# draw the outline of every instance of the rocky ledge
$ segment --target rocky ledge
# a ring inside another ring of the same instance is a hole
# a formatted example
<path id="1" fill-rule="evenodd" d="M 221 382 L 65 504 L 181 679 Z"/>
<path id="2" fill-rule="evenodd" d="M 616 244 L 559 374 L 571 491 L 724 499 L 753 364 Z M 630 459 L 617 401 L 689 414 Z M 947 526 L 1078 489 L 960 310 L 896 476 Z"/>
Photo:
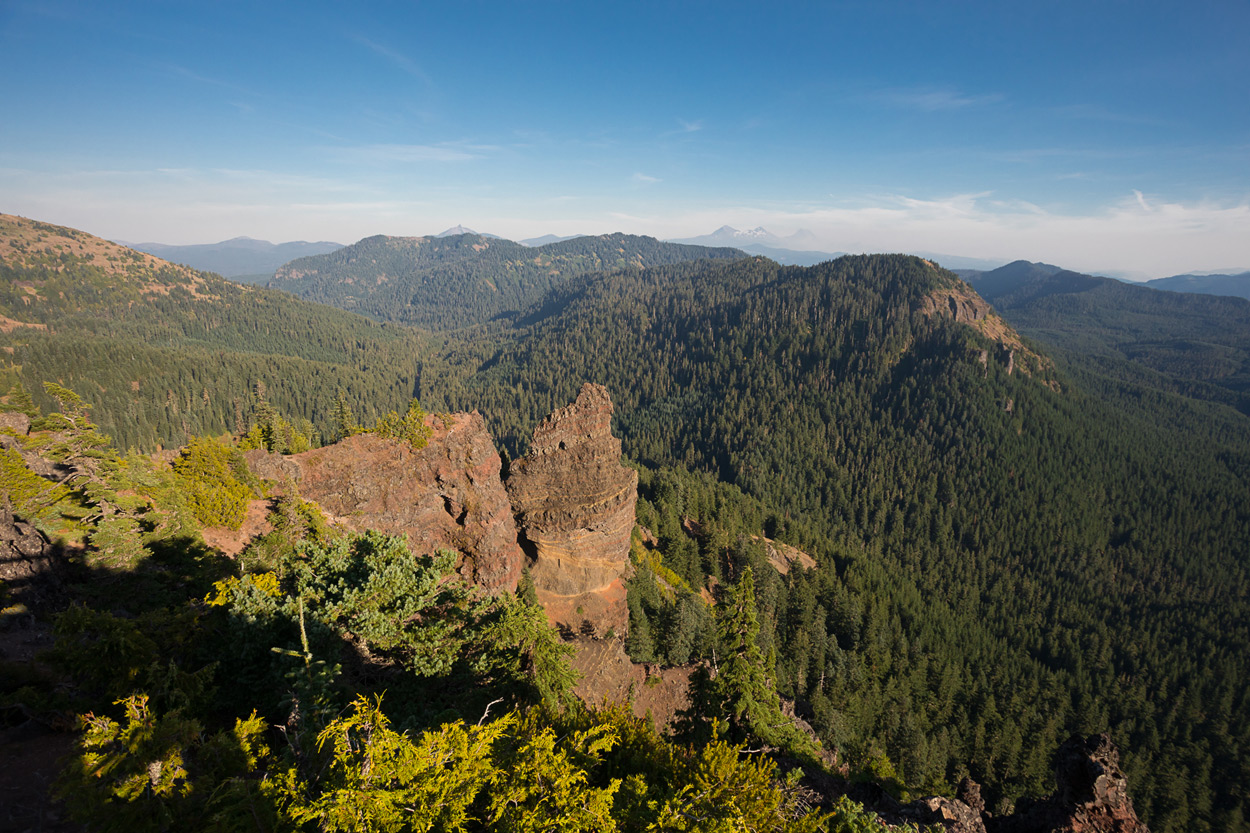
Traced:
<path id="1" fill-rule="evenodd" d="M 463 553 L 462 574 L 491 592 L 515 591 L 524 560 L 507 496 L 500 479 L 501 460 L 479 413 L 426 418 L 432 433 L 427 446 L 416 451 L 406 442 L 365 434 L 347 438 L 338 443 L 287 457 L 249 451 L 249 466 L 262 478 L 294 480 L 302 497 L 317 503 L 334 523 L 358 531 L 369 529 L 406 537 L 414 552 L 431 553 L 442 547 Z"/>

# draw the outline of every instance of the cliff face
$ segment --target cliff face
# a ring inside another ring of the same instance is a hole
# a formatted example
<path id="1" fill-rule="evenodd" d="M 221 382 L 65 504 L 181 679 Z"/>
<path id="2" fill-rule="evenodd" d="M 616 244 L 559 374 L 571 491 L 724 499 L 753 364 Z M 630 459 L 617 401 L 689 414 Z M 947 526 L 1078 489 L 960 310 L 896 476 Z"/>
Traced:
<path id="1" fill-rule="evenodd" d="M 586 383 L 573 404 L 554 412 L 535 429 L 527 456 L 513 463 L 506 487 L 520 527 L 522 547 L 533 560 L 531 573 L 540 601 L 554 622 L 580 629 L 585 623 L 602 632 L 612 628 L 623 634 L 628 617 L 622 576 L 627 566 L 637 493 L 637 473 L 621 464 L 621 442 L 611 434 L 612 403 L 605 387 Z"/>
<path id="2" fill-rule="evenodd" d="M 251 466 L 259 476 L 274 478 L 288 477 L 297 483 L 301 496 L 319 504 L 334 522 L 354 530 L 374 529 L 392 535 L 405 535 L 414 552 L 425 553 L 446 547 L 466 555 L 460 572 L 491 592 L 514 591 L 524 563 L 512 511 L 500 479 L 501 460 L 479 413 L 452 415 L 448 424 L 432 416 L 426 422 L 434 430 L 426 447 L 415 452 L 408 443 L 367 434 L 350 437 L 334 445 L 283 458 L 273 455 L 252 455 Z"/>
<path id="3" fill-rule="evenodd" d="M 416 553 L 451 547 L 467 556 L 461 573 L 491 592 L 514 591 L 527 555 L 538 596 L 550 619 L 572 629 L 624 633 L 628 619 L 624 582 L 637 494 L 637 473 L 620 463 L 621 442 L 611 434 L 612 403 L 605 387 L 585 384 L 574 403 L 553 413 L 535 429 L 528 455 L 514 463 L 505 489 L 500 477 L 501 460 L 478 413 L 426 420 L 433 432 L 426 447 L 414 452 L 407 443 L 366 434 L 293 456 L 248 452 L 249 465 L 260 478 L 295 481 L 302 496 L 320 505 L 334 523 L 356 530 L 372 529 L 406 537 Z"/>

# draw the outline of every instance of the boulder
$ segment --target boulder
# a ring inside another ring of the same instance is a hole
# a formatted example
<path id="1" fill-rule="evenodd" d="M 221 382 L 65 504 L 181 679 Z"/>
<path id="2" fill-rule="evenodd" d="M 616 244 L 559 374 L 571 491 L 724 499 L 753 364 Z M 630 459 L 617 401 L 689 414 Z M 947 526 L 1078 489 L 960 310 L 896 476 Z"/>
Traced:
<path id="1" fill-rule="evenodd" d="M 25 413 L 6 411 L 0 411 L 0 429 L 11 431 L 19 435 L 25 435 L 29 433 L 30 425 L 30 418 Z"/>
<path id="2" fill-rule="evenodd" d="M 14 516 L 7 494 L 0 495 L 0 578 L 7 590 L 7 598 L 0 613 L 0 623 L 7 623 L 13 615 L 30 613 L 51 600 L 61 591 L 62 555 L 44 534 L 30 524 Z"/>
<path id="3" fill-rule="evenodd" d="M 986 828 L 980 811 L 974 809 L 962 800 L 942 797 L 929 797 L 912 802 L 900 810 L 898 817 L 925 827 L 939 827 L 950 833 L 986 833 Z"/>

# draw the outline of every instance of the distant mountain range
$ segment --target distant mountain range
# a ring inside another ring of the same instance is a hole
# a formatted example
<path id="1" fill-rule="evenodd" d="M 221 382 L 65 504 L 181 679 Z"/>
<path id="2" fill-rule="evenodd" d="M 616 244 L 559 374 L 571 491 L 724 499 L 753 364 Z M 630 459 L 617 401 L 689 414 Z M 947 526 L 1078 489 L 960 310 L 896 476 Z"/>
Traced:
<path id="1" fill-rule="evenodd" d="M 501 240 L 506 239 L 496 235 L 483 232 L 478 232 L 462 225 L 458 224 L 457 225 L 447 229 L 433 236 L 437 238 L 444 238 L 468 234 L 492 239 Z"/>
<path id="2" fill-rule="evenodd" d="M 152 242 L 133 244 L 120 241 L 115 242 L 169 261 L 216 273 L 242 283 L 263 284 L 270 280 L 281 266 L 300 258 L 327 254 L 344 248 L 344 244 L 327 241 L 309 242 L 297 241 L 278 244 L 242 236 L 214 244 L 174 245 Z M 783 265 L 809 266 L 842 257 L 847 252 L 822 250 L 812 247 L 817 237 L 806 229 L 787 236 L 777 235 L 760 226 L 744 231 L 725 224 L 709 234 L 686 238 L 670 238 L 667 243 L 714 247 L 731 247 L 750 254 L 763 255 Z M 998 260 L 924 251 L 906 252 L 930 260 L 972 282 L 985 294 L 980 276 L 994 274 L 988 278 L 995 286 L 1031 275 L 1036 269 L 1063 271 L 1060 267 L 1020 260 L 1003 266 Z M 1230 274 L 1184 274 L 1152 280 L 1137 284 L 1168 291 L 1232 296 L 1250 299 L 1250 271 Z M 565 235 L 548 234 L 516 241 L 522 247 L 537 248 L 590 236 L 582 234 Z M 430 239 L 472 235 L 493 240 L 513 242 L 498 235 L 482 232 L 458 224 L 434 235 Z"/>
<path id="3" fill-rule="evenodd" d="M 785 237 L 778 236 L 761 227 L 748 230 L 739 230 L 725 224 L 711 233 L 695 237 L 682 239 L 673 239 L 668 242 L 710 246 L 731 246 L 744 249 L 755 244 L 788 250 L 796 250 L 802 248 L 810 248 L 815 239 L 811 231 L 801 230 L 792 235 Z"/>
<path id="4" fill-rule="evenodd" d="M 247 283 L 261 283 L 268 279 L 278 267 L 297 258 L 328 253 L 344 247 L 341 243 L 326 241 L 311 242 L 297 241 L 278 244 L 243 236 L 212 244 L 174 245 L 151 242 L 134 244 L 119 243 L 168 261 L 215 273 Z"/>
<path id="5" fill-rule="evenodd" d="M 784 265 L 809 266 L 835 259 L 844 255 L 844 251 L 827 251 L 815 249 L 816 236 L 808 230 L 800 230 L 791 235 L 782 237 L 760 227 L 748 230 L 741 230 L 725 225 L 709 234 L 688 238 L 672 239 L 668 242 L 710 246 L 731 246 L 753 254 L 760 254 Z M 930 260 L 945 268 L 955 270 L 965 269 L 986 270 L 1000 266 L 1003 261 L 923 251 L 909 251 L 904 253 Z"/>
<path id="6" fill-rule="evenodd" d="M 810 231 L 801 230 L 787 237 L 778 236 L 761 227 L 742 231 L 726 225 L 709 234 L 683 239 L 672 239 L 667 242 L 705 246 L 730 246 L 752 254 L 760 254 L 784 265 L 810 266 L 837 258 L 845 253 L 839 252 L 832 253 L 812 249 L 811 245 L 816 239 Z"/>
<path id="7" fill-rule="evenodd" d="M 587 236 L 583 234 L 578 234 L 563 236 L 559 236 L 552 234 L 547 234 L 539 237 L 526 239 L 517 241 L 523 245 L 533 247 L 537 247 L 571 240 Z"/>
<path id="8" fill-rule="evenodd" d="M 1198 275 L 1190 274 L 1180 275 L 1148 281 L 1146 285 L 1153 288 L 1176 292 L 1182 292 L 1232 296 L 1250 299 L 1250 271 L 1234 274 L 1214 274 Z"/>

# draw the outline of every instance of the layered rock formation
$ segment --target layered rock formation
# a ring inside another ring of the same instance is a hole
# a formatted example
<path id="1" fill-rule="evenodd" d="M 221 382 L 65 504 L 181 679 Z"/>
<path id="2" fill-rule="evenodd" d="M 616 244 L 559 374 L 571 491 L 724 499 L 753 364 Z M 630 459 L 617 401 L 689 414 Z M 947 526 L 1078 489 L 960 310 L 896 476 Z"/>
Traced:
<path id="1" fill-rule="evenodd" d="M 479 413 L 453 415 L 446 420 L 431 416 L 426 419 L 433 432 L 426 447 L 414 451 L 407 442 L 365 434 L 347 438 L 336 444 L 290 456 L 252 454 L 249 463 L 258 476 L 279 480 L 288 478 L 297 484 L 301 496 L 319 504 L 333 522 L 354 530 L 373 529 L 390 535 L 404 535 L 415 553 L 430 553 L 442 547 L 457 550 L 465 556 L 460 572 L 492 593 L 515 590 L 524 561 L 507 495 L 500 479 L 501 460 Z"/>
<path id="2" fill-rule="evenodd" d="M 605 387 L 586 383 L 572 405 L 555 411 L 535 429 L 527 456 L 513 463 L 506 487 L 521 531 L 521 544 L 532 560 L 531 573 L 540 601 L 553 621 L 577 630 L 586 625 L 598 631 L 623 633 L 628 620 L 623 574 L 627 566 L 637 493 L 637 473 L 621 464 L 621 442 L 611 434 L 612 403 Z"/>
<path id="3" fill-rule="evenodd" d="M 415 452 L 408 443 L 363 433 L 333 445 L 289 456 L 253 451 L 246 454 L 251 470 L 263 479 L 295 482 L 302 497 L 317 503 L 335 524 L 358 530 L 370 529 L 406 536 L 415 553 L 446 547 L 464 553 L 463 575 L 492 592 L 514 591 L 527 555 L 539 599 L 552 621 L 576 631 L 604 634 L 610 629 L 623 635 L 628 619 L 623 575 L 627 567 L 637 491 L 637 473 L 621 464 L 621 442 L 611 434 L 612 403 L 605 387 L 586 384 L 573 404 L 554 412 L 535 429 L 528 455 L 514 463 L 505 489 L 500 477 L 501 460 L 478 413 L 426 419 L 433 432 L 426 447 Z"/>

